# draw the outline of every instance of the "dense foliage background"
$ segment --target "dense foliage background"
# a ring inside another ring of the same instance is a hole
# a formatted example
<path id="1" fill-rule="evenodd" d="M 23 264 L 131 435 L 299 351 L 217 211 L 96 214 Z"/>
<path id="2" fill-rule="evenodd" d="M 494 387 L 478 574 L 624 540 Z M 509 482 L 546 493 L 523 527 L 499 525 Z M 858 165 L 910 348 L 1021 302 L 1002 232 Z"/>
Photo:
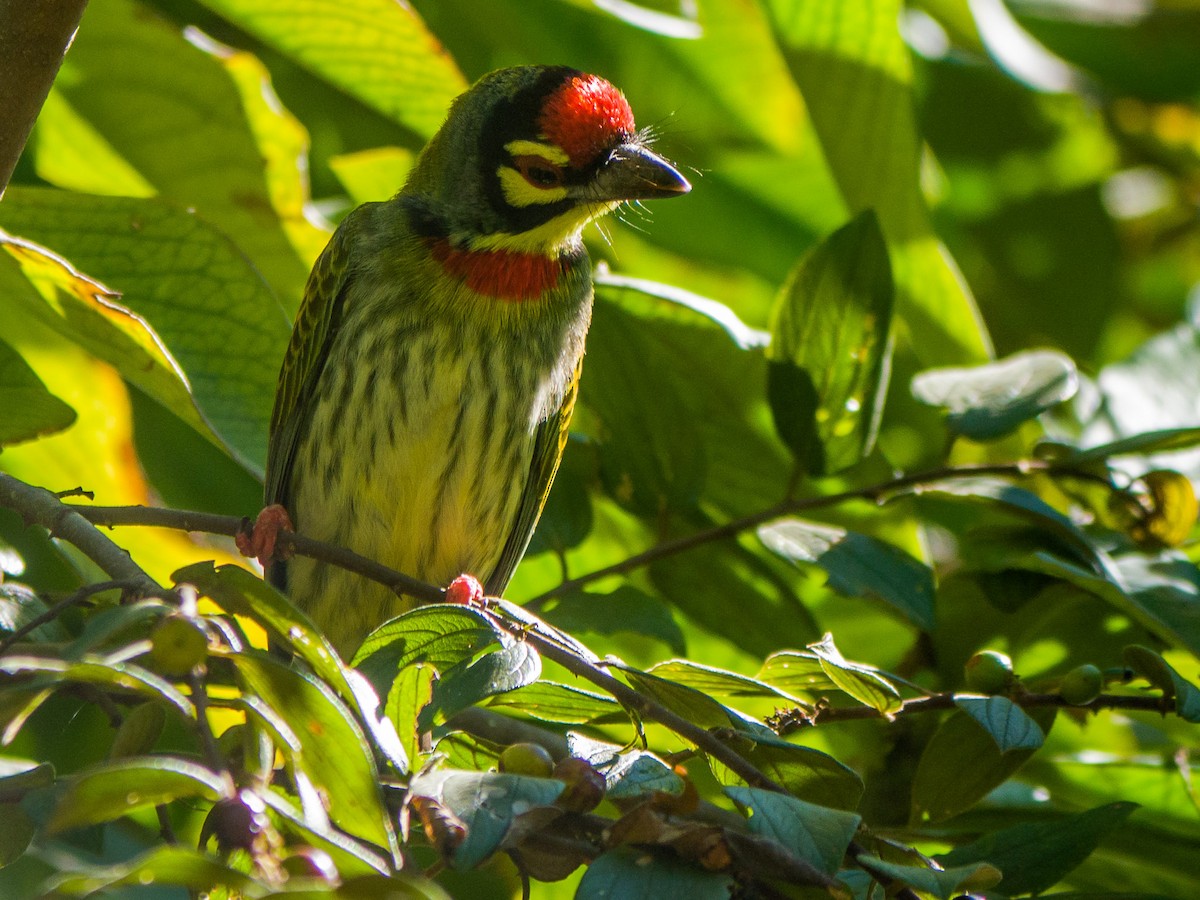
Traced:
<path id="1" fill-rule="evenodd" d="M 1193 2 L 802 0 L 106 0 L 90 4 L 0 208 L 0 471 L 0 648 L 0 895 L 185 896 L 185 888 L 234 895 L 508 896 L 532 875 L 535 896 L 819 896 L 926 896 L 1193 897 L 1197 894 L 1200 605 L 1193 480 L 1200 476 L 1200 220 L 1200 4 Z M 589 234 L 599 294 L 573 437 L 535 542 L 506 596 L 545 621 L 509 605 L 423 608 L 384 627 L 348 670 L 232 548 L 236 517 L 256 514 L 275 377 L 306 275 L 336 220 L 356 203 L 390 196 L 455 95 L 495 66 L 565 62 L 611 79 L 695 184 L 686 199 L 628 210 Z M 100 533 L 31 485 L 49 488 L 98 524 L 147 521 L 135 503 L 206 512 Z M 265 632 L 298 656 L 290 668 L 264 652 Z M 506 744 L 543 745 L 556 771 L 525 745 L 494 772 Z"/>

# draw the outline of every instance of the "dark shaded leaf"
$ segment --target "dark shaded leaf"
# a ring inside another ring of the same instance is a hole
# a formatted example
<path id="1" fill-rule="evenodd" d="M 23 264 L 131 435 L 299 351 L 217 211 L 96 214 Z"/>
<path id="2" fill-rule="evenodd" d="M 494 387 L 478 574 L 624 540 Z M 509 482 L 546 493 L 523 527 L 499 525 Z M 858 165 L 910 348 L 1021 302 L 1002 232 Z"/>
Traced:
<path id="1" fill-rule="evenodd" d="M 623 584 L 606 594 L 583 591 L 574 592 L 556 600 L 553 606 L 543 613 L 547 621 L 568 632 L 587 631 L 603 635 L 610 635 L 630 632 L 658 639 L 664 643 L 675 653 L 685 653 L 685 640 L 682 630 L 671 614 L 670 607 L 659 598 L 628 584 Z M 551 495 L 557 492 L 557 478 Z"/>
<path id="2" fill-rule="evenodd" d="M 1001 753 L 1007 753 L 1013 750 L 1036 750 L 1042 746 L 1045 736 L 1036 722 L 1018 706 L 1006 697 L 999 696 L 977 697 L 960 696 L 955 698 L 955 705 L 968 714 L 992 737 Z"/>
<path id="3" fill-rule="evenodd" d="M 417 796 L 430 798 L 442 804 L 466 826 L 465 840 L 453 850 L 452 863 L 455 868 L 470 869 L 487 859 L 500 847 L 516 816 L 534 807 L 548 806 L 554 803 L 565 787 L 562 781 L 509 774 L 469 772 L 442 769 L 417 775 L 410 784 L 410 792 Z"/>
<path id="4" fill-rule="evenodd" d="M 758 534 L 765 545 L 774 552 L 793 562 L 815 564 L 827 573 L 829 587 L 847 596 L 864 596 L 879 600 L 899 611 L 920 628 L 933 628 L 933 577 L 930 568 L 902 550 L 884 541 L 836 527 L 789 517 L 759 527 Z"/>
<path id="5" fill-rule="evenodd" d="M 774 839 L 800 857 L 830 875 L 834 875 L 841 865 L 846 851 L 861 822 L 861 817 L 854 813 L 819 806 L 770 791 L 746 787 L 725 787 L 724 792 L 738 804 L 750 810 L 749 828 L 752 832 Z"/>
<path id="6" fill-rule="evenodd" d="M 918 764 L 912 787 L 912 816 L 915 821 L 943 821 L 969 808 L 1009 777 L 1034 754 L 1034 749 L 1014 749 L 1003 753 L 994 737 L 974 718 L 962 710 L 957 710 L 943 721 L 926 746 Z M 1054 719 L 1054 709 L 1034 710 L 1030 717 L 1047 734 Z"/>
<path id="7" fill-rule="evenodd" d="M 76 420 L 76 414 L 70 406 L 50 392 L 17 351 L 0 339 L 0 411 L 0 445 L 17 443 L 62 430 L 70 426 Z"/>
<path id="8" fill-rule="evenodd" d="M 576 900 L 610 900 L 617 897 L 653 897 L 659 900 L 727 900 L 734 885 L 729 875 L 703 871 L 671 854 L 620 848 L 603 854 L 588 867 L 575 893 Z"/>
<path id="9" fill-rule="evenodd" d="M 950 868 L 976 862 L 986 862 L 998 868 L 1005 875 L 996 888 L 1009 896 L 1042 892 L 1054 886 L 1088 857 L 1106 835 L 1121 826 L 1138 805 L 1134 803 L 1120 802 L 1044 822 L 1025 823 L 988 834 L 978 840 L 936 857 L 938 861 Z"/>

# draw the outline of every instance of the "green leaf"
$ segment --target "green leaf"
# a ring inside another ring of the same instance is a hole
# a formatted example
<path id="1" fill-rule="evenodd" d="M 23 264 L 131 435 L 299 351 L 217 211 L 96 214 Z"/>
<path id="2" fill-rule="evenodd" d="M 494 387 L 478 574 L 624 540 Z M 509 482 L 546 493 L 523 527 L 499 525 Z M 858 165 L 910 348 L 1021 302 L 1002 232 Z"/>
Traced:
<path id="1" fill-rule="evenodd" d="M 161 200 L 100 197 L 34 188 L 9 188 L 0 209 L 0 226 L 59 250 L 77 266 L 122 293 L 122 307 L 100 295 L 71 301 L 60 313 L 42 304 L 41 311 L 25 303 L 28 312 L 120 369 L 129 378 L 186 421 L 195 423 L 193 400 L 202 417 L 241 463 L 260 476 L 266 455 L 267 429 L 278 371 L 289 334 L 287 318 L 255 267 L 229 240 L 196 215 Z M 187 374 L 191 398 L 168 379 L 161 360 L 164 350 Z M 131 319 L 142 331 L 109 346 L 114 329 L 104 318 L 116 320 L 127 330 L 133 326 L 121 321 Z M 132 344 L 137 353 L 125 357 Z"/>
<path id="2" fill-rule="evenodd" d="M 678 795 L 684 791 L 684 780 L 666 763 L 656 755 L 644 750 L 630 750 L 614 744 L 591 739 L 571 731 L 568 735 L 568 744 L 571 756 L 583 759 L 604 775 L 606 783 L 605 797 L 612 800 L 642 799 L 656 792 Z"/>
<path id="3" fill-rule="evenodd" d="M 509 707 L 529 717 L 552 723 L 567 724 L 584 724 L 603 718 L 623 714 L 620 705 L 606 696 L 559 683 L 540 681 L 491 698 L 485 703 L 489 707 Z"/>
<path id="4" fill-rule="evenodd" d="M 748 823 L 751 832 L 771 838 L 829 875 L 833 875 L 840 868 L 847 849 L 862 820 L 858 814 L 815 805 L 779 793 L 748 787 L 725 787 L 724 792 L 734 801 L 752 812 Z"/>
<path id="5" fill-rule="evenodd" d="M 25 626 L 33 620 L 47 612 L 48 608 L 43 600 L 30 588 L 20 583 L 12 581 L 2 581 L 0 585 L 0 631 L 11 633 Z M 65 640 L 66 634 L 59 619 L 55 618 L 38 626 L 28 636 L 29 640 L 36 641 Z"/>
<path id="6" fill-rule="evenodd" d="M 428 139 L 443 122 L 451 100 L 468 86 L 452 60 L 412 8 L 384 0 L 203 0 L 204 4 L 338 88 Z"/>
<path id="7" fill-rule="evenodd" d="M 815 693 L 838 688 L 827 673 L 820 657 L 814 653 L 788 650 L 771 654 L 764 662 L 756 678 L 781 689 L 790 695 Z"/>
<path id="8" fill-rule="evenodd" d="M 118 369 L 125 378 L 162 403 L 201 434 L 210 435 L 212 430 L 203 422 L 182 371 L 145 320 L 118 302 L 120 295 L 76 270 L 66 260 L 29 240 L 0 234 L 0 312 L 10 324 L 9 336 L 33 343 L 33 348 L 18 342 L 18 349 L 37 349 L 37 326 L 46 326 Z M 5 207 L 0 210 L 0 223 L 6 221 L 10 199 L 23 193 L 21 188 L 8 188 Z"/>
<path id="9" fill-rule="evenodd" d="M 1159 654 L 1145 647 L 1134 645 L 1125 648 L 1123 656 L 1126 665 L 1162 691 L 1165 700 L 1174 702 L 1176 713 L 1186 721 L 1200 724 L 1200 689 L 1183 677 Z"/>
<path id="10" fill-rule="evenodd" d="M 0 757 L 0 803 L 7 803 L 21 799 L 29 791 L 51 785 L 55 778 L 55 770 L 51 764 L 37 761 L 12 757 Z"/>
<path id="11" fill-rule="evenodd" d="M 54 658 L 10 654 L 0 658 L 0 672 L 11 675 L 42 675 L 32 683 L 36 686 L 58 686 L 67 682 L 80 682 L 131 691 L 149 698 L 167 700 L 184 718 L 195 718 L 195 709 L 191 701 L 170 683 L 136 664 L 121 662 L 111 663 L 98 657 L 86 657 L 72 661 Z"/>
<path id="12" fill-rule="evenodd" d="M 366 738 L 354 717 L 329 686 L 308 674 L 287 667 L 259 653 L 244 651 L 232 658 L 244 690 L 256 694 L 286 722 L 301 742 L 301 750 L 292 760 L 328 798 L 330 819 L 349 833 L 391 851 L 395 846 L 395 838 L 379 792 L 379 776 Z"/>
<path id="13" fill-rule="evenodd" d="M 933 231 L 919 181 L 922 148 L 913 110 L 911 59 L 899 29 L 901 0 L 833 4 L 818 0 L 768 0 L 765 6 L 788 65 L 802 93 L 829 166 L 851 212 L 874 208 L 892 252 L 892 267 L 896 288 L 896 311 L 917 338 L 913 348 L 927 366 L 984 359 L 990 351 L 988 338 L 964 281 Z"/>
<path id="14" fill-rule="evenodd" d="M 434 686 L 436 682 L 436 671 L 432 666 L 422 663 L 415 663 L 402 668 L 397 672 L 387 696 L 386 705 L 386 714 L 395 727 L 408 760 L 414 764 L 420 757 L 423 728 L 419 724 L 419 716 L 432 700 Z"/>
<path id="15" fill-rule="evenodd" d="M 0 868 L 7 866 L 21 858 L 30 845 L 38 827 L 21 806 L 15 803 L 0 803 Z"/>
<path id="16" fill-rule="evenodd" d="M 671 614 L 671 608 L 662 600 L 630 584 L 623 584 L 607 594 L 585 591 L 576 591 L 557 599 L 543 614 L 546 619 L 560 629 L 573 633 L 587 631 L 607 636 L 624 633 L 633 633 L 659 639 L 675 653 L 685 653 L 685 641 L 682 629 Z M 557 478 L 552 496 L 558 491 Z"/>
<path id="17" fill-rule="evenodd" d="M 654 700 L 672 712 L 703 728 L 730 728 L 742 724 L 741 717 L 703 692 L 648 673 L 622 666 L 618 669 L 630 686 Z"/>
<path id="18" fill-rule="evenodd" d="M 58 803 L 46 827 L 52 833 L 113 820 L 139 809 L 182 799 L 198 798 L 213 802 L 228 794 L 233 788 L 221 776 L 198 764 L 167 756 L 155 756 L 111 761 L 90 769 L 72 780 L 67 790 Z"/>
<path id="19" fill-rule="evenodd" d="M 996 868 L 985 863 L 962 866 L 944 870 L 925 867 L 921 868 L 891 863 L 869 855 L 860 855 L 854 860 L 871 874 L 896 880 L 921 892 L 932 894 L 940 900 L 946 900 L 966 889 L 988 887 L 997 883 L 1001 874 Z"/>
<path id="20" fill-rule="evenodd" d="M 836 473 L 861 461 L 873 448 L 886 395 L 890 360 L 890 335 L 893 289 L 886 245 L 874 213 L 868 210 L 839 229 L 803 257 L 781 290 L 772 317 L 772 341 L 767 351 L 769 361 L 768 390 L 777 431 L 809 475 Z"/>
<path id="21" fill-rule="evenodd" d="M 657 677 L 664 678 L 709 694 L 733 697 L 767 697 L 791 700 L 795 698 L 765 682 L 729 671 L 683 659 L 675 659 L 654 665 L 647 671 Z"/>
<path id="22" fill-rule="evenodd" d="M 871 667 L 846 661 L 836 647 L 831 634 L 827 634 L 821 642 L 809 645 L 809 649 L 819 658 L 824 672 L 838 688 L 860 702 L 877 710 L 885 715 L 899 709 L 902 705 L 902 700 L 896 688 Z"/>
<path id="23" fill-rule="evenodd" d="M 210 560 L 182 568 L 173 573 L 172 578 L 176 584 L 193 584 L 201 594 L 211 598 L 228 613 L 247 616 L 270 629 L 273 639 L 305 661 L 320 678 L 335 688 L 346 700 L 352 700 L 354 695 L 335 651 L 305 613 L 262 579 L 238 565 L 215 566 Z"/>
<path id="24" fill-rule="evenodd" d="M 800 799 L 824 807 L 853 811 L 857 807 L 864 790 L 863 782 L 855 772 L 828 754 L 756 731 L 752 733 L 740 732 L 729 739 L 730 746 L 765 774 Z M 709 757 L 709 763 L 719 782 L 728 785 L 742 784 L 741 779 L 714 757 Z"/>
<path id="25" fill-rule="evenodd" d="M 1140 455 L 1189 449 L 1200 443 L 1200 427 L 1186 427 L 1184 428 L 1169 428 L 1146 432 L 1106 443 L 1074 451 L 1062 459 L 1064 463 L 1073 465 L 1103 460 L 1118 456 L 1131 455 Z"/>
<path id="26" fill-rule="evenodd" d="M 426 711 L 422 724 L 431 725 L 435 710 L 446 718 L 488 697 L 534 683 L 540 677 L 542 669 L 540 654 L 530 643 L 516 639 L 506 634 L 500 634 L 500 648 L 488 652 L 466 666 L 458 666 L 444 671 L 435 686 L 433 704 Z"/>
<path id="27" fill-rule="evenodd" d="M 54 86 L 77 119 L 86 122 L 137 174 L 138 178 L 172 206 L 193 210 L 251 260 L 258 279 L 285 303 L 287 317 L 272 298 L 270 311 L 286 324 L 301 295 L 310 265 L 326 236 L 306 219 L 307 179 L 304 175 L 307 134 L 282 108 L 262 64 L 248 54 L 221 47 L 196 29 L 188 33 L 133 0 L 113 0 L 88 11 L 86 25 L 80 29 Z M 121 186 L 105 183 L 86 166 L 65 173 L 60 163 L 53 174 L 68 176 L 59 185 L 86 194 L 118 194 Z M 207 309 L 215 318 L 218 312 L 249 327 L 258 311 L 215 295 Z M 89 266 L 59 242 L 45 240 L 91 273 L 109 282 L 107 274 Z M 280 355 L 258 359 L 275 376 Z M 111 286 L 130 294 L 130 286 L 111 278 Z M 162 333 L 163 325 L 131 301 Z M 169 283 L 161 286 L 167 296 L 182 285 Z M 137 227 L 136 215 L 124 223 Z M 211 348 L 220 349 L 216 333 Z"/>
<path id="28" fill-rule="evenodd" d="M 892 544 L 838 527 L 794 518 L 784 518 L 761 526 L 757 532 L 766 547 L 791 562 L 815 564 L 827 573 L 829 587 L 845 596 L 864 596 L 879 600 L 900 612 L 918 627 L 928 630 L 934 626 L 933 577 L 930 568 Z"/>
<path id="29" fill-rule="evenodd" d="M 1001 753 L 1007 753 L 1013 750 L 1036 750 L 1042 746 L 1045 736 L 1036 722 L 1018 706 L 1006 697 L 998 696 L 976 697 L 956 696 L 955 705 L 966 713 L 980 725 L 995 742 Z"/>
<path id="30" fill-rule="evenodd" d="M 957 710 L 942 722 L 926 746 L 918 764 L 912 787 L 912 816 L 914 821 L 943 821 L 969 808 L 1011 775 L 1033 755 L 1034 749 L 1014 749 L 1003 752 L 994 736 L 966 711 Z M 1032 717 L 1044 734 L 1048 733 L 1054 719 L 1054 709 L 1034 710 Z"/>
<path id="31" fill-rule="evenodd" d="M 381 693 L 385 693 L 397 671 L 416 662 L 428 663 L 440 672 L 446 672 L 458 664 L 471 659 L 488 647 L 500 642 L 500 633 L 492 623 L 479 612 L 458 606 L 440 604 L 415 608 L 384 624 L 367 636 L 357 652 L 352 664 L 366 675 Z"/>
<path id="32" fill-rule="evenodd" d="M 371 847 L 365 845 L 327 823 L 319 824 L 275 791 L 263 791 L 258 794 L 266 804 L 285 821 L 287 830 L 299 834 L 305 843 L 330 854 L 339 873 L 344 879 L 371 873 L 394 874 L 392 864 Z"/>
<path id="33" fill-rule="evenodd" d="M 507 774 L 471 772 L 442 769 L 419 774 L 409 784 L 410 794 L 430 798 L 442 804 L 461 820 L 467 829 L 465 839 L 453 852 L 451 859 L 454 868 L 465 870 L 472 868 L 488 858 L 500 847 L 515 818 L 531 808 L 551 806 L 565 788 L 564 783 L 557 780 Z"/>
<path id="34" fill-rule="evenodd" d="M 921 372 L 912 379 L 912 393 L 921 403 L 946 409 L 948 426 L 956 433 L 978 441 L 994 440 L 1013 432 L 1017 427 L 1073 396 L 1078 389 L 1078 374 L 1073 360 L 1060 353 L 1046 349 L 1018 353 L 998 361 L 969 368 L 939 368 Z"/>
<path id="35" fill-rule="evenodd" d="M 1122 825 L 1139 804 L 1119 801 L 1074 815 L 1056 817 L 1046 822 L 1030 822 L 992 832 L 969 844 L 958 847 L 937 857 L 938 862 L 951 867 L 986 861 L 1005 874 L 996 888 L 1007 896 L 1041 893 L 1057 884 L 1093 852 L 1104 837 Z"/>
<path id="36" fill-rule="evenodd" d="M 674 854 L 620 848 L 603 853 L 587 868 L 576 890 L 575 900 L 611 900 L 615 898 L 653 897 L 657 900 L 728 900 L 735 886 L 729 874 L 708 872 L 681 860 Z"/>
<path id="37" fill-rule="evenodd" d="M 0 339 L 0 430 L 0 445 L 17 443 L 62 430 L 70 426 L 76 420 L 76 413 L 70 406 L 49 391 L 19 353 Z"/>
<path id="38" fill-rule="evenodd" d="M 50 894 L 85 897 L 106 889 L 126 887 L 134 888 L 155 885 L 184 887 L 196 892 L 216 894 L 218 888 L 240 892 L 247 898 L 262 897 L 268 889 L 249 876 L 194 849 L 167 845 L 149 850 L 131 861 L 108 867 L 86 867 L 82 872 L 64 872 L 53 875 L 45 887 Z"/>

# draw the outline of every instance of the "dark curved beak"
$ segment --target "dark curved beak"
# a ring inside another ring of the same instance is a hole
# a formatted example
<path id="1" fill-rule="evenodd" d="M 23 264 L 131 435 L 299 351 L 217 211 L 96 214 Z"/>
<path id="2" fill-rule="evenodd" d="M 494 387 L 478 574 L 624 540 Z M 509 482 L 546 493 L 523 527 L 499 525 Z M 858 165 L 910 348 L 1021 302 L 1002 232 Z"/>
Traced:
<path id="1" fill-rule="evenodd" d="M 591 183 L 583 189 L 589 201 L 621 201 L 664 198 L 683 195 L 690 191 L 691 185 L 673 165 L 639 143 L 631 141 L 620 145 L 614 149 Z"/>

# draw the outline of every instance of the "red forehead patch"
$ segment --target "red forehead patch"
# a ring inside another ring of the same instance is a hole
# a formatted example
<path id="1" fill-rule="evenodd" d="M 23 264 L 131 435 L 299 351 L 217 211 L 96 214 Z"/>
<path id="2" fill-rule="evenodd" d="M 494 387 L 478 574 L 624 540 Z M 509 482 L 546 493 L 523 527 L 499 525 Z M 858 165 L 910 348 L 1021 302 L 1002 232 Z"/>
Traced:
<path id="1" fill-rule="evenodd" d="M 568 154 L 572 165 L 578 167 L 590 162 L 602 151 L 633 134 L 634 120 L 632 111 L 623 94 L 609 82 L 595 75 L 578 75 L 571 78 L 549 96 L 544 105 L 538 123 L 541 133 Z"/>

